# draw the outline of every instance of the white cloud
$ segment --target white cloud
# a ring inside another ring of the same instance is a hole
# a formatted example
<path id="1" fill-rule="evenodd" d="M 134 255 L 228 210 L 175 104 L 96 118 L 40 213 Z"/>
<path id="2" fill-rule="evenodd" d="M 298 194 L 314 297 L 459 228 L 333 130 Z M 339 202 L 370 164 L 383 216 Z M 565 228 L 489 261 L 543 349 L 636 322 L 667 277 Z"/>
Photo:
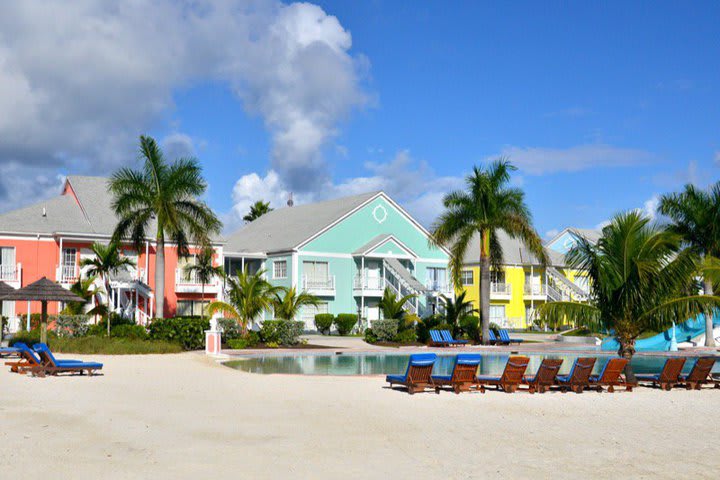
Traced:
<path id="1" fill-rule="evenodd" d="M 720 166 L 720 150 L 719 150 L 715 152 L 714 157 L 714 161 L 717 166 Z"/>
<path id="2" fill-rule="evenodd" d="M 161 142 L 164 156 L 170 159 L 195 156 L 196 154 L 196 149 L 193 139 L 188 135 L 181 133 L 173 133 L 164 137 Z"/>
<path id="3" fill-rule="evenodd" d="M 552 229 L 545 232 L 545 237 L 549 239 L 550 239 L 558 235 L 559 231 L 558 229 Z"/>
<path id="4" fill-rule="evenodd" d="M 338 124 L 355 107 L 367 101 L 359 82 L 368 61 L 350 55 L 351 37 L 335 17 L 326 14 L 320 7 L 306 3 L 285 4 L 274 0 L 212 2 L 208 1 L 138 0 L 130 3 L 100 2 L 47 2 L 40 0 L 0 3 L 0 128 L 0 167 L 18 177 L 33 175 L 36 167 L 50 177 L 58 171 L 103 174 L 136 158 L 137 137 L 165 119 L 173 107 L 173 91 L 207 81 L 225 82 L 236 94 L 248 111 L 261 117 L 272 137 L 272 167 L 294 191 L 312 190 L 327 181 L 327 169 L 322 157 L 322 149 L 335 134 Z M 186 149 L 193 144 L 177 136 L 171 145 Z"/>
<path id="5" fill-rule="evenodd" d="M 659 206 L 660 202 L 659 195 L 655 194 L 649 199 L 645 201 L 641 210 L 644 215 L 652 220 L 656 219 L 658 214 L 657 210 Z"/>
<path id="6" fill-rule="evenodd" d="M 539 175 L 562 172 L 575 172 L 597 167 L 621 167 L 642 164 L 651 161 L 653 155 L 642 150 L 623 148 L 600 144 L 582 145 L 562 149 L 535 147 L 525 147 L 509 146 L 502 149 L 500 155 L 508 157 L 510 161 L 525 173 L 533 175 Z"/>

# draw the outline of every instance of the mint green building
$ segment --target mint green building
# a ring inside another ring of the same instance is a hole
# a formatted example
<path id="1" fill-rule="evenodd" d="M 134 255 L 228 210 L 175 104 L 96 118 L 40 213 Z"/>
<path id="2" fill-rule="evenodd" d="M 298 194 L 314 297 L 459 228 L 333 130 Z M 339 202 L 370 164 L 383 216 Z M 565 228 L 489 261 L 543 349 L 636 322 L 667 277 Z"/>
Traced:
<path id="1" fill-rule="evenodd" d="M 401 295 L 414 293 L 417 297 L 407 309 L 422 316 L 435 312 L 439 295 L 453 296 L 448 273 L 448 251 L 430 245 L 429 232 L 399 205 L 381 191 L 310 204 L 277 209 L 252 222 L 229 237 L 223 250 L 225 269 L 231 276 L 241 268 L 253 272 L 264 270 L 267 279 L 275 285 L 294 286 L 320 297 L 322 305 L 305 309 L 298 320 L 305 321 L 307 331 L 315 330 L 314 317 L 316 313 L 359 313 L 365 326 L 380 318 L 378 303 L 386 287 Z"/>

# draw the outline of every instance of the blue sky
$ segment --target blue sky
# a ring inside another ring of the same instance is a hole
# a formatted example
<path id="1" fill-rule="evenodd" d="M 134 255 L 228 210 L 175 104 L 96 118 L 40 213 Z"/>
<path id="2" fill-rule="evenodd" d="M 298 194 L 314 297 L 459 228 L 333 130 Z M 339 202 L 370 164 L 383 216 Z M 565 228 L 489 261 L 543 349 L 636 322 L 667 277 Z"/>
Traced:
<path id="1" fill-rule="evenodd" d="M 720 5 L 716 2 L 606 2 L 594 4 L 522 3 L 370 2 L 319 2 L 308 21 L 306 6 L 288 6 L 269 1 L 259 20 L 275 25 L 290 12 L 302 19 L 268 41 L 275 53 L 277 38 L 302 44 L 307 30 L 331 47 L 328 53 L 295 57 L 280 69 L 258 57 L 267 52 L 247 38 L 207 39 L 202 55 L 168 59 L 170 66 L 187 72 L 158 87 L 157 107 L 135 119 L 118 113 L 129 139 L 144 130 L 163 140 L 171 152 L 193 152 L 203 163 L 210 186 L 208 200 L 233 227 L 249 200 L 264 194 L 278 206 L 290 190 L 302 202 L 382 187 L 428 224 L 438 211 L 442 192 L 458 186 L 472 166 L 504 154 L 520 167 L 514 182 L 525 189 L 538 231 L 545 236 L 566 226 L 594 227 L 621 209 L 651 207 L 656 195 L 692 182 L 704 185 L 717 181 L 720 170 L 720 42 Z M 90 167 L 90 154 L 79 147 L 69 160 L 50 165 L 51 172 L 104 174 L 123 162 L 114 158 Z M 216 53 L 234 47 L 232 59 L 207 66 L 202 62 Z M 79 12 L 83 14 L 124 17 L 122 12 Z M 284 85 L 295 92 L 284 109 Z M 247 17 L 232 17 L 242 27 Z M 302 138 L 318 137 L 306 146 Z M 38 74 L 26 66 L 28 78 Z M 268 92 L 267 84 L 280 85 Z"/>

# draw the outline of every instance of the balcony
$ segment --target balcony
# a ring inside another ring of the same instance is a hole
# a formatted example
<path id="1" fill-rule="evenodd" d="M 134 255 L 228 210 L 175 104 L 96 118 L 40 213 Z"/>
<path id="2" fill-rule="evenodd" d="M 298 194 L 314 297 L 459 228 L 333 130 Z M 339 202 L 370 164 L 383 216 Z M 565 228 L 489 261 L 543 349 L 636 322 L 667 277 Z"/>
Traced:
<path id="1" fill-rule="evenodd" d="M 547 300 L 547 290 L 546 285 L 542 284 L 538 284 L 534 285 L 530 284 L 525 284 L 524 291 L 524 299 L 529 300 Z"/>
<path id="2" fill-rule="evenodd" d="M 334 296 L 336 287 L 335 284 L 335 276 L 330 276 L 326 278 L 310 278 L 306 275 L 303 275 L 302 280 L 302 290 L 314 295 L 321 296 Z"/>
<path id="3" fill-rule="evenodd" d="M 428 280 L 425 284 L 426 291 L 429 293 L 448 295 L 452 295 L 454 292 L 451 284 L 446 281 Z"/>
<path id="4" fill-rule="evenodd" d="M 197 273 L 198 272 L 185 272 L 184 269 L 178 268 L 175 273 L 175 293 L 203 293 L 203 285 Z M 217 278 L 214 278 L 204 285 L 204 292 L 207 294 L 217 294 L 220 290 L 220 283 Z"/>
<path id="5" fill-rule="evenodd" d="M 512 284 L 506 283 L 492 282 L 490 285 L 490 298 L 500 300 L 510 300 L 512 292 L 511 285 Z"/>
<path id="6" fill-rule="evenodd" d="M 64 265 L 56 267 L 56 278 L 58 282 L 64 286 L 69 288 L 69 286 L 77 282 L 80 277 L 80 270 L 77 265 Z"/>
<path id="7" fill-rule="evenodd" d="M 0 265 L 0 281 L 5 283 L 14 288 L 18 288 L 21 286 L 22 272 L 22 267 L 19 263 L 16 265 Z"/>
<path id="8" fill-rule="evenodd" d="M 355 275 L 353 288 L 356 295 L 371 296 L 382 296 L 386 285 L 384 278 L 378 277 L 370 277 L 362 275 Z"/>

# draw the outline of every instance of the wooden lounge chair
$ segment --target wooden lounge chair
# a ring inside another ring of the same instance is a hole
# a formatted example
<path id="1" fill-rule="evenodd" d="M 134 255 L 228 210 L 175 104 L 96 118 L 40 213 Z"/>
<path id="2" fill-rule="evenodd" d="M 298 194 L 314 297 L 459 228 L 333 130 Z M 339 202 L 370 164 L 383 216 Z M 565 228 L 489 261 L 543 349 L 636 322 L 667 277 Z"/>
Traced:
<path id="1" fill-rule="evenodd" d="M 11 372 L 18 373 L 26 373 L 29 369 L 42 366 L 42 361 L 35 353 L 35 352 L 22 342 L 19 342 L 14 345 L 20 359 L 16 361 L 6 362 L 5 365 L 10 367 Z"/>
<path id="2" fill-rule="evenodd" d="M 653 387 L 658 386 L 664 390 L 670 390 L 680 382 L 680 375 L 687 359 L 680 357 L 675 357 L 667 359 L 661 372 L 656 374 L 637 374 L 636 377 L 639 382 L 649 382 Z"/>
<path id="3" fill-rule="evenodd" d="M 628 360 L 624 358 L 611 358 L 604 366 L 601 372 L 597 375 L 591 375 L 589 381 L 590 387 L 595 387 L 599 393 L 606 387 L 610 393 L 614 392 L 614 387 L 619 386 L 623 386 L 626 391 L 632 391 L 633 385 L 628 383 L 623 376 L 623 372 L 628 362 Z"/>
<path id="4" fill-rule="evenodd" d="M 688 390 L 700 390 L 704 384 L 714 384 L 715 388 L 720 388 L 720 382 L 719 382 L 711 377 L 711 372 L 716 360 L 715 357 L 708 356 L 698 358 L 689 374 L 681 374 L 679 377 L 680 383 L 684 384 Z"/>
<path id="5" fill-rule="evenodd" d="M 16 357 L 20 356 L 20 351 L 18 348 L 14 347 L 2 347 L 4 348 L 0 348 L 0 358 L 12 357 Z"/>
<path id="6" fill-rule="evenodd" d="M 551 386 L 555 385 L 556 377 L 563 362 L 563 359 L 557 359 L 545 358 L 542 362 L 535 375 L 524 377 L 522 383 L 528 386 L 529 393 L 533 394 L 534 392 L 543 393 L 548 390 Z"/>
<path id="7" fill-rule="evenodd" d="M 52 353 L 46 344 L 42 343 L 38 343 L 33 346 L 33 350 L 38 354 L 42 362 L 42 366 L 38 367 L 30 367 L 29 372 L 34 375 L 43 376 L 47 374 L 54 375 L 61 373 L 78 373 L 81 375 L 85 372 L 91 376 L 98 370 L 103 369 L 103 364 L 96 362 L 85 362 L 77 360 L 57 360 Z"/>
<path id="8" fill-rule="evenodd" d="M 494 386 L 499 390 L 509 393 L 515 392 L 522 381 L 529 362 L 529 358 L 524 356 L 511 356 L 508 360 L 501 376 L 492 376 L 480 375 L 475 378 L 475 382 L 478 386 L 481 392 L 485 393 L 485 386 Z"/>
<path id="9" fill-rule="evenodd" d="M 390 389 L 395 385 L 401 385 L 407 388 L 408 392 L 412 394 L 434 386 L 431 379 L 431 374 L 436 358 L 436 354 L 432 353 L 425 353 L 421 354 L 414 354 L 410 356 L 407 369 L 404 375 L 387 375 L 386 380 L 390 385 Z"/>
<path id="10" fill-rule="evenodd" d="M 568 391 L 568 389 L 576 393 L 582 393 L 584 389 L 589 387 L 589 379 L 596 361 L 596 357 L 581 357 L 576 359 L 568 375 L 560 375 L 556 377 L 556 382 L 562 392 L 564 393 Z"/>
<path id="11" fill-rule="evenodd" d="M 519 344 L 523 342 L 523 339 L 511 338 L 509 335 L 508 331 L 505 329 L 500 329 L 499 332 L 499 338 L 500 342 L 506 345 L 509 345 L 513 343 L 517 343 Z"/>
<path id="12" fill-rule="evenodd" d="M 439 330 L 430 330 L 430 346 L 440 347 L 444 347 L 449 346 L 446 340 L 442 336 Z"/>
<path id="13" fill-rule="evenodd" d="M 453 346 L 464 346 L 468 344 L 467 340 L 454 339 L 451 334 L 449 330 L 440 330 L 441 338 L 446 341 L 448 345 Z"/>
<path id="14" fill-rule="evenodd" d="M 441 388 L 447 386 L 451 387 L 456 394 L 469 390 L 475 383 L 475 377 L 482 358 L 480 354 L 460 354 L 456 356 L 452 372 L 450 375 L 434 375 L 430 377 L 435 387 L 437 393 L 439 393 Z"/>

